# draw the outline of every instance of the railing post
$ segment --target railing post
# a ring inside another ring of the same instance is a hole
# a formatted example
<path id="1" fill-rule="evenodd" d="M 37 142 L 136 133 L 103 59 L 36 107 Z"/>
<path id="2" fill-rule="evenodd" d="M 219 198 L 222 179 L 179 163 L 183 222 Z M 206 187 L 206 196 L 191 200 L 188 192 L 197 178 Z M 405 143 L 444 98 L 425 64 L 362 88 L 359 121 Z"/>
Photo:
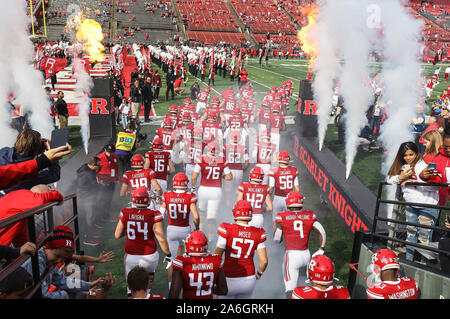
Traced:
<path id="1" fill-rule="evenodd" d="M 76 238 L 75 243 L 75 247 L 77 252 L 80 252 L 80 236 L 78 215 L 77 196 L 76 196 L 72 198 L 73 206 L 73 216 L 75 217 L 74 222 L 74 229 Z"/>
<path id="2" fill-rule="evenodd" d="M 35 255 L 31 256 L 32 272 L 33 280 L 35 285 L 38 285 L 40 281 L 40 273 L 38 257 L 38 251 L 36 251 Z M 28 217 L 27 221 L 28 223 L 28 230 L 29 240 L 37 245 L 35 222 L 34 214 L 33 216 Z M 35 294 L 34 297 L 39 298 L 41 298 L 42 294 L 42 293 L 41 289 L 38 289 Z"/>

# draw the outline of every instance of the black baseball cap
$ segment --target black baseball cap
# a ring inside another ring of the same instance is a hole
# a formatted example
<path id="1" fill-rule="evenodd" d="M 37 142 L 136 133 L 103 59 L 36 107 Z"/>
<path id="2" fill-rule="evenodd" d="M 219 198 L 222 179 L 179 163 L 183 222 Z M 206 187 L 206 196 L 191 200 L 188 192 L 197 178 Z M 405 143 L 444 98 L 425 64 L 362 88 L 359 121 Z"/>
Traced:
<path id="1" fill-rule="evenodd" d="M 105 151 L 109 152 L 110 153 L 114 153 L 116 150 L 115 145 L 111 143 L 109 144 L 108 144 L 104 147 Z"/>

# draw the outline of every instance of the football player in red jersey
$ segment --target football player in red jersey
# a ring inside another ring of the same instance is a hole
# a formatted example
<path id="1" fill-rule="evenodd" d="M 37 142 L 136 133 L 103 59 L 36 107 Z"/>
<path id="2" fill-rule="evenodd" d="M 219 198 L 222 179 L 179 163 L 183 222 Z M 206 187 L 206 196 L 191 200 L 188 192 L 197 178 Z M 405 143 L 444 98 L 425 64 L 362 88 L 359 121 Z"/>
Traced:
<path id="1" fill-rule="evenodd" d="M 208 112 L 206 121 L 202 121 L 203 136 L 203 140 L 205 143 L 209 143 L 215 140 L 218 141 L 222 141 L 223 137 L 222 126 L 219 120 L 216 112 Z"/>
<path id="2" fill-rule="evenodd" d="M 258 130 L 259 134 L 260 134 L 268 129 L 269 115 L 271 111 L 271 105 L 268 101 L 264 101 L 261 106 L 257 109 L 255 118 L 257 119 L 258 123 Z"/>
<path id="3" fill-rule="evenodd" d="M 219 118 L 221 122 L 225 122 L 226 120 L 223 114 L 223 110 L 220 105 L 221 105 L 220 99 L 218 97 L 214 97 L 212 100 L 211 105 L 207 105 L 205 111 L 202 115 L 200 119 L 200 121 L 205 121 L 207 118 L 208 114 L 212 113 L 216 113 L 217 118 Z"/>
<path id="4" fill-rule="evenodd" d="M 252 208 L 252 219 L 249 223 L 249 226 L 252 226 L 262 228 L 264 221 L 263 215 L 264 211 L 264 203 L 266 204 L 265 211 L 272 211 L 272 202 L 271 198 L 268 194 L 269 185 L 262 185 L 264 173 L 260 167 L 256 166 L 255 165 L 249 175 L 249 183 L 241 183 L 238 187 L 238 195 L 237 200 L 245 200 L 251 204 Z"/>
<path id="5" fill-rule="evenodd" d="M 174 129 L 176 128 L 181 119 L 179 115 L 178 114 L 178 109 L 177 105 L 171 105 L 169 109 L 169 113 L 165 115 L 165 119 L 163 120 L 169 119 L 171 122 L 171 128 Z"/>
<path id="6" fill-rule="evenodd" d="M 189 179 L 188 187 L 191 188 L 192 186 L 196 188 L 199 186 L 199 181 L 194 185 L 191 184 L 191 178 L 195 168 L 196 163 L 200 162 L 203 152 L 204 144 L 202 140 L 203 130 L 199 127 L 194 127 L 192 134 L 192 139 L 186 140 L 187 139 L 182 140 L 179 146 L 180 148 L 180 152 L 179 157 L 182 158 L 185 165 L 185 172 Z"/>
<path id="7" fill-rule="evenodd" d="M 231 143 L 224 145 L 223 153 L 228 163 L 233 177 L 231 181 L 225 181 L 224 185 L 225 195 L 227 200 L 232 198 L 233 201 L 236 197 L 236 191 L 239 185 L 242 181 L 243 173 L 248 168 L 249 164 L 249 159 L 248 152 L 245 146 L 239 143 L 241 135 L 239 131 L 231 132 Z"/>
<path id="8" fill-rule="evenodd" d="M 149 274 L 147 270 L 143 267 L 139 266 L 135 266 L 128 274 L 127 279 L 127 286 L 131 296 L 127 299 L 165 299 L 163 295 L 159 294 L 155 294 L 151 293 L 151 288 L 154 277 L 154 274 Z"/>
<path id="9" fill-rule="evenodd" d="M 196 112 L 199 113 L 205 110 L 207 106 L 208 104 L 209 106 L 210 94 L 210 86 L 206 86 L 205 89 L 200 91 L 197 97 L 198 102 L 197 103 L 196 108 Z"/>
<path id="10" fill-rule="evenodd" d="M 253 152 L 253 158 L 256 158 L 256 166 L 260 166 L 264 173 L 263 184 L 267 186 L 269 179 L 269 174 L 271 167 L 272 163 L 276 162 L 275 145 L 270 142 L 270 133 L 267 131 L 262 131 L 260 134 L 260 138 L 255 144 Z"/>
<path id="11" fill-rule="evenodd" d="M 172 123 L 170 119 L 165 119 L 163 123 L 161 128 L 158 128 L 155 132 L 155 139 L 158 137 L 162 139 L 163 143 L 164 147 L 163 145 L 164 150 L 170 151 L 171 152 L 175 141 L 177 136 L 176 137 L 176 132 L 172 127 Z"/>
<path id="12" fill-rule="evenodd" d="M 182 299 L 213 299 L 213 295 L 226 295 L 228 291 L 225 275 L 221 267 L 222 259 L 221 255 L 209 254 L 208 249 L 208 239 L 203 232 L 196 230 L 189 234 L 185 241 L 185 246 L 186 254 L 175 258 L 172 265 L 173 269 L 172 284 L 169 293 L 169 299 L 178 299 L 182 290 Z"/>
<path id="13" fill-rule="evenodd" d="M 235 107 L 233 113 L 227 118 L 227 122 L 226 123 L 227 127 L 224 134 L 224 138 L 227 140 L 231 140 L 229 138 L 231 134 L 231 132 L 238 131 L 240 136 L 240 139 L 239 144 L 244 145 L 246 144 L 246 142 L 248 134 L 248 127 L 244 116 L 242 115 L 241 110 L 239 107 Z"/>
<path id="14" fill-rule="evenodd" d="M 306 266 L 310 260 L 311 256 L 308 247 L 309 237 L 312 230 L 319 234 L 320 249 L 312 255 L 314 256 L 323 254 L 326 241 L 326 234 L 322 225 L 317 221 L 315 213 L 311 211 L 303 211 L 303 197 L 299 192 L 293 191 L 288 194 L 286 201 L 286 205 L 289 211 L 278 213 L 275 218 L 275 223 L 274 242 L 281 242 L 284 235 L 285 245 L 285 255 L 283 265 L 283 277 L 287 298 L 289 298 L 293 290 L 297 285 L 300 269 Z"/>
<path id="15" fill-rule="evenodd" d="M 151 169 L 155 173 L 155 177 L 158 183 L 161 187 L 163 194 L 167 189 L 167 182 L 169 174 L 173 174 L 175 171 L 175 167 L 173 162 L 171 159 L 171 154 L 169 151 L 165 151 L 162 139 L 158 137 L 153 140 L 152 145 L 152 151 L 145 152 L 145 158 L 144 169 Z"/>
<path id="16" fill-rule="evenodd" d="M 268 123 L 267 121 L 268 126 L 267 128 L 271 135 L 271 142 L 276 145 L 276 153 L 280 152 L 279 151 L 280 141 L 280 132 L 286 130 L 286 126 L 285 122 L 284 117 L 281 113 L 281 104 L 277 103 L 274 103 L 272 107 L 271 113 L 268 116 Z"/>
<path id="17" fill-rule="evenodd" d="M 123 174 L 122 181 L 122 186 L 120 192 L 120 197 L 124 197 L 127 195 L 128 187 L 130 190 L 129 194 L 133 194 L 135 190 L 141 187 L 145 187 L 150 193 L 152 187 L 159 197 L 163 192 L 161 186 L 157 181 L 155 173 L 152 169 L 144 169 L 144 157 L 140 154 L 135 154 L 131 159 L 131 166 L 132 170 L 127 171 Z"/>
<path id="18" fill-rule="evenodd" d="M 159 255 L 155 238 L 158 242 L 161 249 L 166 256 L 163 262 L 167 262 L 169 267 L 171 263 L 171 255 L 166 237 L 163 228 L 163 215 L 158 211 L 149 209 L 150 199 L 147 189 L 142 187 L 138 189 L 134 192 L 132 197 L 133 207 L 129 208 L 123 208 L 120 213 L 118 222 L 115 231 L 115 238 L 118 239 L 126 235 L 125 252 L 124 258 L 125 264 L 125 276 L 127 276 L 130 270 L 137 265 L 143 266 L 150 274 L 154 273 L 159 261 Z"/>
<path id="19" fill-rule="evenodd" d="M 177 130 L 177 134 L 180 138 L 180 140 L 185 139 L 191 139 L 192 137 L 192 132 L 194 128 L 194 122 L 192 121 L 192 117 L 190 112 L 185 112 L 183 116 L 182 121 L 178 126 L 176 129 Z"/>
<path id="20" fill-rule="evenodd" d="M 160 211 L 163 215 L 168 217 L 168 225 L 166 231 L 166 235 L 168 242 L 170 251 L 172 256 L 177 256 L 183 253 L 183 248 L 182 244 L 191 231 L 190 222 L 190 215 L 192 214 L 194 226 L 197 231 L 199 229 L 200 219 L 196 206 L 197 200 L 195 193 L 188 192 L 187 189 L 189 180 L 185 174 L 180 172 L 173 177 L 173 190 L 163 194 Z M 171 269 L 168 270 L 169 280 L 169 285 L 171 281 Z"/>
<path id="21" fill-rule="evenodd" d="M 372 256 L 372 270 L 375 276 L 376 284 L 370 285 L 367 289 L 367 299 L 418 299 L 418 286 L 414 279 L 406 276 L 402 277 L 399 277 L 398 272 L 400 268 L 397 255 L 392 251 L 388 249 L 378 249 Z"/>
<path id="22" fill-rule="evenodd" d="M 271 196 L 274 192 L 273 203 L 273 220 L 277 213 L 281 212 L 286 210 L 285 201 L 287 195 L 290 191 L 294 190 L 298 192 L 300 191 L 299 180 L 298 178 L 299 176 L 297 168 L 293 166 L 289 166 L 290 156 L 287 151 L 281 151 L 278 156 L 278 160 L 279 166 L 270 169 L 269 176 L 269 193 Z"/>
<path id="23" fill-rule="evenodd" d="M 220 153 L 218 142 L 214 141 L 206 146 L 206 156 L 202 156 L 200 161 L 196 164 L 191 180 L 191 184 L 196 186 L 198 176 L 201 174 L 200 186 L 197 194 L 199 207 L 201 217 L 206 216 L 203 220 L 206 220 L 208 237 L 212 239 L 216 226 L 215 224 L 222 195 L 222 179 L 228 180 L 232 180 L 233 177 L 225 158 Z M 195 192 L 194 186 L 191 191 Z"/>
<path id="24" fill-rule="evenodd" d="M 266 234 L 263 228 L 259 228 L 248 225 L 252 218 L 252 207 L 246 200 L 239 200 L 234 206 L 233 211 L 234 223 L 221 223 L 217 232 L 219 236 L 214 253 L 224 257 L 223 269 L 227 280 L 228 292 L 227 296 L 220 296 L 221 299 L 251 299 L 256 284 L 256 280 L 260 278 L 268 265 L 268 259 L 265 246 Z M 254 260 L 255 251 L 258 256 L 259 262 L 257 269 L 255 269 Z"/>
<path id="25" fill-rule="evenodd" d="M 221 105 L 221 109 L 223 109 L 223 113 L 226 121 L 228 121 L 228 118 L 232 116 L 235 108 L 238 106 L 238 101 L 233 93 L 228 96 L 223 100 Z"/>
<path id="26" fill-rule="evenodd" d="M 312 286 L 302 286 L 295 288 L 290 299 L 350 299 L 350 295 L 348 289 L 344 287 L 332 285 L 334 279 L 335 269 L 334 264 L 330 258 L 324 255 L 317 255 L 312 258 L 308 265 L 308 280 L 306 281 L 312 282 Z"/>
<path id="27" fill-rule="evenodd" d="M 244 121 L 247 125 L 248 126 L 252 123 L 254 122 L 254 118 L 253 109 L 250 105 L 248 101 L 249 100 L 243 100 L 242 99 L 240 108 L 242 116 L 244 117 Z"/>

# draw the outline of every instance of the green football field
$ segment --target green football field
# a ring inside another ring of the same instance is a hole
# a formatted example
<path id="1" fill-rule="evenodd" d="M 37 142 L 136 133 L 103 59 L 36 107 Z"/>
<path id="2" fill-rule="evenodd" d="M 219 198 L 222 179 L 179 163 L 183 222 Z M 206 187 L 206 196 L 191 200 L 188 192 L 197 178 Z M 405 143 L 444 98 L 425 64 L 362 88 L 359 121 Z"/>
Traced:
<path id="1" fill-rule="evenodd" d="M 309 174 L 299 166 L 301 192 L 305 195 L 305 209 L 315 211 L 327 234 L 326 254 L 332 258 L 336 266 L 336 276 L 341 280 L 337 283 L 344 286 L 347 284 L 349 270 L 348 265 L 350 258 L 353 240 L 334 214 L 326 205 L 321 203 L 316 187 Z M 250 59 L 247 66 L 249 77 L 257 94 L 257 98 L 260 102 L 266 91 L 275 86 L 280 86 L 284 80 L 290 79 L 294 80 L 294 96 L 291 100 L 289 114 L 294 116 L 297 108 L 298 90 L 300 81 L 306 78 L 308 60 L 270 60 L 267 67 L 259 65 L 258 60 Z M 110 298 L 126 298 L 126 284 L 124 272 L 124 256 L 125 237 L 118 240 L 114 238 L 115 222 L 109 222 L 101 231 L 101 244 L 94 248 L 87 246 L 81 246 L 85 254 L 97 256 L 102 250 L 106 252 L 111 250 L 115 252 L 115 259 L 109 263 L 96 265 L 94 276 L 96 278 L 110 272 L 117 276 L 117 282 L 110 292 Z M 269 265 L 265 275 L 257 284 L 254 298 L 285 298 L 281 272 L 281 263 L 284 250 L 283 245 L 275 245 L 272 240 L 272 231 L 270 223 L 266 223 L 265 228 L 267 232 L 267 247 L 269 258 Z M 374 191 L 383 177 L 380 172 L 382 153 L 360 153 L 356 156 L 353 172 L 358 176 Z M 186 91 L 180 96 L 176 96 L 175 100 L 164 101 L 165 93 L 165 83 L 160 93 L 160 102 L 153 105 L 157 116 L 163 116 L 172 104 L 182 105 L 185 98 L 190 96 L 189 88 L 196 80 L 203 89 L 207 84 L 189 74 L 189 80 L 186 86 Z M 168 295 L 167 273 L 162 263 L 163 254 L 160 252 L 160 263 L 157 269 L 153 286 L 153 292 Z M 330 125 L 327 134 L 326 143 L 341 159 L 345 159 L 344 148 L 333 143 L 338 137 L 334 126 Z M 213 96 L 217 96 L 224 90 L 230 86 L 237 87 L 237 80 L 231 82 L 229 76 L 225 79 L 217 74 L 214 87 L 212 86 Z M 155 131 L 158 125 L 150 123 L 153 125 L 143 125 L 141 132 L 149 135 L 148 139 L 140 146 L 137 152 L 143 154 L 148 150 Z M 118 185 L 112 206 L 111 216 L 118 216 L 121 209 L 127 205 L 130 199 L 121 199 L 118 195 Z M 319 245 L 317 235 L 312 233 L 310 241 L 310 249 L 311 253 L 315 252 Z M 434 92 L 429 102 L 435 100 L 437 92 L 441 92 L 446 85 L 444 80 L 440 78 L 440 84 Z M 230 207 L 235 203 L 224 203 L 220 213 L 232 215 Z M 282 146 L 289 150 L 290 140 L 281 136 Z M 431 65 L 425 65 L 427 75 L 432 74 L 435 68 Z M 377 63 L 372 66 L 374 73 L 381 69 L 381 65 Z M 289 137 L 289 132 L 294 129 L 291 124 L 284 136 Z M 210 252 L 214 249 L 215 241 L 211 241 L 210 246 Z M 298 285 L 305 285 L 303 281 L 306 278 L 301 278 Z M 177 171 L 183 170 L 181 166 L 176 165 Z M 248 175 L 248 170 L 244 176 L 244 182 Z M 167 187 L 171 189 L 171 182 Z M 153 69 L 158 69 L 155 64 Z"/>

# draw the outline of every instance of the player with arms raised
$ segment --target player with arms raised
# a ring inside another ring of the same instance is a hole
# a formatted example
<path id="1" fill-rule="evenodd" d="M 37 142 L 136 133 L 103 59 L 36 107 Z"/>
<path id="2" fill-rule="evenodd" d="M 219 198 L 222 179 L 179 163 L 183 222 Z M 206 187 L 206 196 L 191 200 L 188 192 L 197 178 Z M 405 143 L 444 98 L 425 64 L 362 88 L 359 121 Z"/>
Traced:
<path id="1" fill-rule="evenodd" d="M 182 299 L 212 299 L 214 295 L 226 295 L 228 291 L 225 275 L 221 267 L 222 256 L 208 253 L 208 239 L 203 232 L 196 230 L 189 234 L 185 241 L 185 246 L 186 254 L 175 258 L 173 262 L 173 267 L 172 284 L 170 289 L 168 299 L 175 299 L 179 298 L 182 289 Z"/>
<path id="2" fill-rule="evenodd" d="M 218 229 L 218 240 L 214 253 L 220 255 L 224 254 L 224 262 L 223 267 L 226 277 L 228 289 L 228 294 L 225 296 L 219 296 L 220 299 L 251 299 L 256 284 L 256 280 L 260 278 L 268 265 L 268 259 L 265 246 L 266 234 L 263 228 L 259 228 L 247 225 L 252 218 L 252 207 L 246 200 L 239 200 L 234 206 L 233 211 L 234 223 L 221 223 Z M 253 261 L 255 252 L 258 256 L 259 262 L 258 268 L 256 269 Z"/>
<path id="3" fill-rule="evenodd" d="M 306 266 L 311 258 L 310 252 L 308 248 L 310 233 L 313 230 L 319 234 L 320 248 L 313 256 L 323 254 L 326 241 L 326 234 L 322 225 L 317 221 L 316 216 L 313 211 L 303 211 L 303 197 L 299 192 L 293 191 L 288 194 L 286 200 L 286 204 L 288 211 L 277 214 L 275 220 L 276 227 L 274 234 L 274 241 L 281 243 L 283 236 L 285 241 L 285 255 L 284 262 L 282 267 L 283 271 L 283 277 L 287 298 L 290 298 L 293 290 L 297 285 L 300 269 Z"/>

